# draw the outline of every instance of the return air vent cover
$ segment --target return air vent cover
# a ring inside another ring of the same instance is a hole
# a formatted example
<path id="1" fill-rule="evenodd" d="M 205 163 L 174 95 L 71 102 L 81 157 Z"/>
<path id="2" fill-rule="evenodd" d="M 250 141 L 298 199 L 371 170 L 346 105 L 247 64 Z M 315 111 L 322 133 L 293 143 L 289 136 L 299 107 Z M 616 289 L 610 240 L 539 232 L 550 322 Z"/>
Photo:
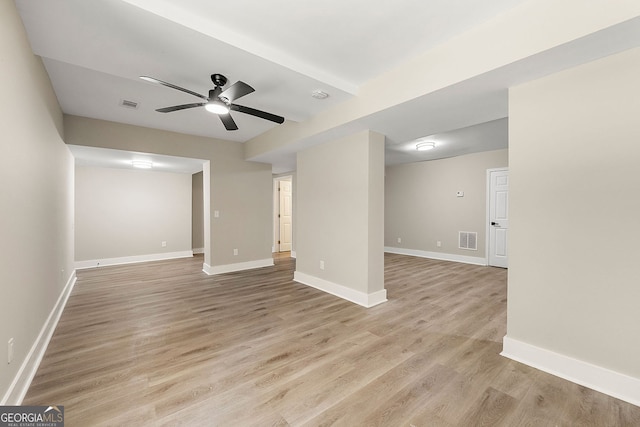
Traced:
<path id="1" fill-rule="evenodd" d="M 459 231 L 459 248 L 462 249 L 473 250 L 477 250 L 477 232 L 471 232 Z"/>
<path id="2" fill-rule="evenodd" d="M 122 101 L 121 99 L 120 105 L 123 107 L 133 109 L 137 109 L 138 107 L 138 102 L 127 100 L 123 99 Z"/>

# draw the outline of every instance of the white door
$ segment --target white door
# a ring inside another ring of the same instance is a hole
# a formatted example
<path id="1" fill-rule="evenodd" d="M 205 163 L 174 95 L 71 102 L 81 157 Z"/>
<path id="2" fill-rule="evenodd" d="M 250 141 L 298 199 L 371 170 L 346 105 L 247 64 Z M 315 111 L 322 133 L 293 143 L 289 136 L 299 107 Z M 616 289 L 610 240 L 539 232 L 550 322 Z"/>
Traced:
<path id="1" fill-rule="evenodd" d="M 499 267 L 508 268 L 508 247 L 507 247 L 509 223 L 508 214 L 508 191 L 509 177 L 508 170 L 490 171 L 489 182 L 489 222 L 489 265 Z"/>
<path id="2" fill-rule="evenodd" d="M 280 232 L 279 245 L 279 251 L 283 252 L 286 251 L 291 251 L 292 247 L 292 185 L 291 181 L 279 181 L 279 228 Z"/>

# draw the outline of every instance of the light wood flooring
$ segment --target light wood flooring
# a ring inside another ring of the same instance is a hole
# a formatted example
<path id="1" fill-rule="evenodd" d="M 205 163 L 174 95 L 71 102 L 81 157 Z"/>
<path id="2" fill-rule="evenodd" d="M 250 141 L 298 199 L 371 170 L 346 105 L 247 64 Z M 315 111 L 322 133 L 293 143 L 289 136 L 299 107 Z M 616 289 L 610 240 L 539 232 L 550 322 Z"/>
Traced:
<path id="1" fill-rule="evenodd" d="M 499 356 L 506 329 L 506 270 L 387 254 L 385 258 L 385 279 L 389 302 L 367 309 L 292 281 L 295 260 L 279 256 L 274 267 L 209 277 L 202 272 L 202 257 L 78 271 L 78 280 L 39 369 L 23 404 L 65 405 L 66 426 L 415 426 L 640 426 L 640 408 Z"/>

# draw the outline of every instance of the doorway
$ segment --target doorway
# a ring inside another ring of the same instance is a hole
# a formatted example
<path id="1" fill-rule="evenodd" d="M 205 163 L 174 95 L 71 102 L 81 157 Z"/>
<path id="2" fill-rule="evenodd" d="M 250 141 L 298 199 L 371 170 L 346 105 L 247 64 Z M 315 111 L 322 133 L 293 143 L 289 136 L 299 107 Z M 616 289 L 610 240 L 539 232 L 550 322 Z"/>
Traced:
<path id="1" fill-rule="evenodd" d="M 284 252 L 293 251 L 293 181 L 292 176 L 285 176 L 274 178 L 274 237 L 273 252 Z"/>
<path id="2" fill-rule="evenodd" d="M 508 240 L 509 218 L 508 213 L 509 191 L 509 171 L 505 168 L 499 169 L 491 169 L 487 171 L 488 207 L 488 222 L 487 243 L 488 265 L 497 267 L 508 268 Z"/>

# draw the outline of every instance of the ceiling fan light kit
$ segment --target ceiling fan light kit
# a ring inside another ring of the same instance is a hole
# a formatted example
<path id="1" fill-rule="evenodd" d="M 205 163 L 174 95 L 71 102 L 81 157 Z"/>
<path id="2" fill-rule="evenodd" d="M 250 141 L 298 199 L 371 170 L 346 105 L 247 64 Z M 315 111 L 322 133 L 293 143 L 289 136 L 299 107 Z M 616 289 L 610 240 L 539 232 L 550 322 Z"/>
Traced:
<path id="1" fill-rule="evenodd" d="M 218 116 L 228 131 L 239 129 L 229 113 L 232 111 L 236 111 L 280 124 L 284 123 L 284 118 L 271 113 L 232 103 L 236 100 L 255 91 L 252 87 L 242 81 L 238 81 L 223 91 L 222 87 L 227 84 L 227 78 L 220 74 L 212 74 L 211 79 L 215 87 L 209 91 L 209 96 L 205 96 L 196 92 L 181 87 L 149 76 L 140 76 L 141 79 L 151 83 L 162 85 L 173 89 L 178 90 L 203 99 L 206 102 L 191 103 L 156 109 L 157 112 L 166 113 L 187 109 L 199 107 L 205 107 L 206 110 Z"/>
<path id="2" fill-rule="evenodd" d="M 221 101 L 215 100 L 211 101 L 210 101 L 205 105 L 205 109 L 210 112 L 216 114 L 228 114 L 230 110 L 228 106 Z"/>

